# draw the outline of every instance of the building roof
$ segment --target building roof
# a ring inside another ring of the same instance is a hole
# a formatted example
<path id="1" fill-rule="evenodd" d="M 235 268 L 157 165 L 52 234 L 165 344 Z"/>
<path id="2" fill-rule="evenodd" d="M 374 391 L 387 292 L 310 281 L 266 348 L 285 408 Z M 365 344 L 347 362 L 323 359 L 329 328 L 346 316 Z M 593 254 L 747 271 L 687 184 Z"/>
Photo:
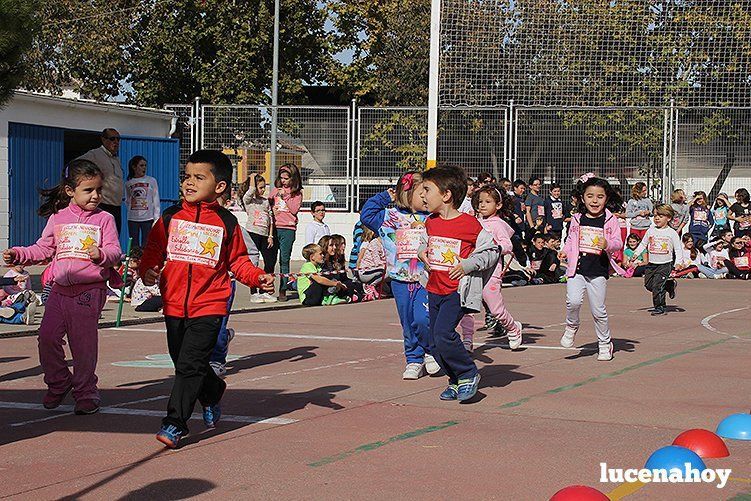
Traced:
<path id="1" fill-rule="evenodd" d="M 176 114 L 172 111 L 154 108 L 142 107 L 121 103 L 103 102 L 90 99 L 77 98 L 57 96 L 23 90 L 14 90 L 14 99 L 24 101 L 29 101 L 44 102 L 55 105 L 92 109 L 101 111 L 132 115 L 145 116 L 149 116 L 153 118 L 163 118 L 168 121 Z"/>

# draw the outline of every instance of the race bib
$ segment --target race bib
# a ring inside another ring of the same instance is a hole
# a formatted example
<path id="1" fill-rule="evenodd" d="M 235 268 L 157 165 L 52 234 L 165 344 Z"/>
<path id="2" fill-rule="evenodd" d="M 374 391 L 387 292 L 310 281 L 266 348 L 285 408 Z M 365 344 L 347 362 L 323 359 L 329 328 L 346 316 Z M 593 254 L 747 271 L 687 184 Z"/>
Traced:
<path id="1" fill-rule="evenodd" d="M 432 270 L 441 271 L 449 271 L 456 265 L 460 263 L 461 241 L 453 238 L 439 237 L 429 236 L 427 255 L 429 264 Z"/>
<path id="2" fill-rule="evenodd" d="M 264 210 L 260 209 L 256 209 L 254 212 L 252 225 L 256 227 L 262 228 L 266 228 L 269 226 L 268 222 L 268 213 Z"/>
<path id="3" fill-rule="evenodd" d="M 704 211 L 695 211 L 694 214 L 694 221 L 701 222 L 706 222 L 707 220 L 707 213 Z"/>
<path id="4" fill-rule="evenodd" d="M 739 228 L 742 229 L 746 229 L 751 228 L 751 221 L 743 221 L 739 223 Z"/>
<path id="5" fill-rule="evenodd" d="M 213 267 L 217 265 L 221 250 L 225 228 L 182 220 L 174 219 L 170 222 L 169 237 L 167 248 L 167 256 L 169 261 L 179 261 Z"/>
<path id="6" fill-rule="evenodd" d="M 537 207 L 537 215 L 536 217 L 537 219 L 546 217 L 545 216 L 545 211 L 544 206 L 541 205 Z"/>
<path id="7" fill-rule="evenodd" d="M 130 203 L 130 209 L 144 211 L 148 209 L 148 190 L 149 186 L 148 183 L 139 183 L 133 184 L 130 188 L 131 192 Z"/>
<path id="8" fill-rule="evenodd" d="M 580 252 L 588 254 L 600 255 L 602 253 L 602 249 L 600 246 L 605 239 L 603 228 L 587 226 L 580 226 L 579 246 Z"/>
<path id="9" fill-rule="evenodd" d="M 724 263 L 723 264 L 724 258 L 721 256 L 711 256 L 711 267 L 714 269 L 718 269 L 722 267 Z"/>
<path id="10" fill-rule="evenodd" d="M 553 220 L 554 219 L 559 219 L 563 218 L 563 208 L 562 203 L 555 203 L 553 204 L 552 205 L 552 211 L 551 211 Z"/>
<path id="11" fill-rule="evenodd" d="M 670 253 L 670 240 L 664 237 L 660 237 L 650 236 L 648 244 L 648 252 L 651 254 L 665 255 Z"/>
<path id="12" fill-rule="evenodd" d="M 533 270 L 537 272 L 538 271 L 540 270 L 542 261 L 540 260 L 536 260 L 538 261 L 530 261 L 530 265 Z"/>
<path id="13" fill-rule="evenodd" d="M 418 257 L 418 251 L 422 237 L 425 233 L 425 229 L 417 229 L 401 228 L 396 230 L 396 257 L 397 261 L 404 261 L 410 259 L 414 259 Z"/>
<path id="14" fill-rule="evenodd" d="M 735 266 L 741 269 L 745 269 L 749 267 L 749 257 L 746 255 L 742 256 L 741 256 L 733 258 L 733 263 L 734 261 Z"/>
<path id="15" fill-rule="evenodd" d="M 62 224 L 55 227 L 55 238 L 57 247 L 57 251 L 56 255 L 57 259 L 71 259 L 90 260 L 87 250 L 94 246 L 100 246 L 101 242 L 101 227 L 87 224 Z"/>
<path id="16" fill-rule="evenodd" d="M 276 199 L 275 207 L 277 213 L 282 212 L 290 212 L 289 208 L 285 200 L 279 196 Z"/>

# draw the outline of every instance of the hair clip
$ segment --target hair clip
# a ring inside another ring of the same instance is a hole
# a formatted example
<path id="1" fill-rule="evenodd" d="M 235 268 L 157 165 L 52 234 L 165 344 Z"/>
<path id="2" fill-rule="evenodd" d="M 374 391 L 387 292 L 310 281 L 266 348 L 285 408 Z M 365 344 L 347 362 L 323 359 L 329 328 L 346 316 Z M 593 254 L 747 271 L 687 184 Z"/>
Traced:
<path id="1" fill-rule="evenodd" d="M 583 183 L 587 182 L 590 179 L 595 177 L 595 174 L 591 172 L 587 172 L 589 173 L 586 173 L 579 178 L 579 181 Z"/>
<path id="2" fill-rule="evenodd" d="M 407 173 L 402 177 L 401 181 L 402 189 L 406 191 L 409 191 L 413 186 L 414 182 L 413 177 L 413 173 Z"/>

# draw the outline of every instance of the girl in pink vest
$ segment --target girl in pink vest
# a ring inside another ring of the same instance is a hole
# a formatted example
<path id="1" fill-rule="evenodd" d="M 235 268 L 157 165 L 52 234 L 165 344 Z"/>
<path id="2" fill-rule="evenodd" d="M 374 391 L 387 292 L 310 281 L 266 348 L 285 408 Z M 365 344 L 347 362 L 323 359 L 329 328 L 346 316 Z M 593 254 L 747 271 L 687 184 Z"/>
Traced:
<path id="1" fill-rule="evenodd" d="M 579 314 L 586 291 L 598 338 L 598 360 L 608 361 L 613 359 L 613 346 L 605 303 L 606 297 L 607 281 L 613 270 L 622 275 L 624 271 L 617 263 L 615 258 L 623 246 L 618 218 L 612 214 L 608 207 L 620 207 L 621 199 L 607 181 L 591 174 L 587 174 L 578 181 L 576 190 L 580 201 L 578 211 L 573 217 L 564 248 L 559 257 L 568 261 L 567 274 L 567 310 L 565 331 L 561 339 L 561 345 L 567 348 L 574 347 L 574 339 L 580 324 Z"/>
<path id="2" fill-rule="evenodd" d="M 121 261 L 121 253 L 114 216 L 99 209 L 104 174 L 90 161 L 77 159 L 65 167 L 60 185 L 41 192 L 46 200 L 38 211 L 41 216 L 50 216 L 39 240 L 29 247 L 16 247 L 6 250 L 3 255 L 6 264 L 34 265 L 53 258 L 54 284 L 47 300 L 38 336 L 40 362 L 48 389 L 43 401 L 44 408 L 51 409 L 58 407 L 71 390 L 76 401 L 75 414 L 90 414 L 98 411 L 100 402 L 95 371 L 98 353 L 98 320 L 106 299 L 106 282 L 114 272 L 113 267 Z M 68 369 L 63 348 L 63 337 L 67 336 L 73 360 L 73 375 Z"/>

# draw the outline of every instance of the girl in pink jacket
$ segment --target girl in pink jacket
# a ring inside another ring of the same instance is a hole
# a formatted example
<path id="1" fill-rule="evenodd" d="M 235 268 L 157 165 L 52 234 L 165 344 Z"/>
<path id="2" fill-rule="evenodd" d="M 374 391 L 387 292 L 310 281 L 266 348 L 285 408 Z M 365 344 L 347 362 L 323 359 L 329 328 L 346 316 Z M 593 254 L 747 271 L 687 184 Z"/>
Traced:
<path id="1" fill-rule="evenodd" d="M 6 264 L 32 265 L 53 258 L 54 284 L 47 300 L 38 338 L 40 360 L 48 390 L 43 400 L 44 408 L 51 409 L 58 407 L 71 390 L 76 401 L 75 414 L 92 414 L 99 410 L 100 398 L 97 388 L 98 320 L 106 299 L 106 282 L 114 271 L 112 267 L 120 262 L 122 253 L 113 216 L 99 209 L 104 175 L 97 166 L 88 160 L 73 160 L 64 170 L 59 186 L 41 192 L 46 199 L 39 210 L 40 216 L 50 216 L 40 239 L 30 247 L 16 247 L 6 250 L 3 255 Z M 62 344 L 66 334 L 73 359 L 73 375 L 68 369 Z"/>
<path id="2" fill-rule="evenodd" d="M 623 246 L 618 219 L 606 207 L 620 207 L 621 199 L 606 180 L 585 175 L 579 182 L 576 189 L 580 201 L 578 211 L 572 219 L 565 246 L 559 257 L 568 261 L 567 274 L 567 310 L 565 331 L 561 339 L 561 345 L 567 348 L 573 347 L 574 339 L 580 324 L 579 314 L 583 301 L 585 290 L 588 296 L 598 338 L 598 360 L 608 361 L 613 359 L 613 347 L 605 304 L 607 281 L 613 270 L 622 275 L 624 271 L 616 263 L 615 257 Z"/>
<path id="3" fill-rule="evenodd" d="M 502 218 L 513 218 L 513 204 L 506 191 L 498 188 L 495 184 L 485 186 L 477 191 L 472 198 L 472 204 L 475 210 L 480 216 L 479 220 L 483 228 L 493 235 L 494 240 L 501 248 L 501 255 L 508 255 L 512 253 L 511 237 L 515 232 Z M 500 259 L 491 277 L 483 289 L 482 297 L 490 313 L 497 318 L 498 322 L 506 332 L 510 348 L 516 351 L 522 344 L 522 324 L 514 319 L 506 308 L 501 292 L 502 280 L 504 269 L 503 259 Z"/>

